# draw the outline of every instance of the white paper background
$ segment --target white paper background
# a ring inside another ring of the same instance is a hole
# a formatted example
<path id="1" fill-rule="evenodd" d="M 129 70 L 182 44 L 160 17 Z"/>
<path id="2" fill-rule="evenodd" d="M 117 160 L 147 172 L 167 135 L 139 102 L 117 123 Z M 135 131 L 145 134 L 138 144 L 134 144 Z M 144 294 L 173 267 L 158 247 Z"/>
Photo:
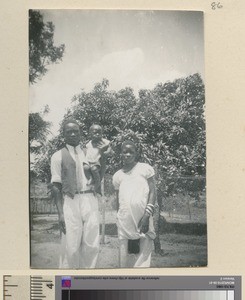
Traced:
<path id="1" fill-rule="evenodd" d="M 208 267 L 200 268 L 183 268 L 135 270 L 105 270 L 69 271 L 69 274 L 103 275 L 103 274 L 180 275 L 245 275 L 245 227 L 244 223 L 245 203 L 245 103 L 244 99 L 245 91 L 245 61 L 244 57 L 245 43 L 245 2 L 241 0 L 222 0 L 223 9 L 211 10 L 211 1 L 204 0 L 182 1 L 167 0 L 151 1 L 100 1 L 52 0 L 43 1 L 9 0 L 1 0 L 0 9 L 0 35 L 1 39 L 0 50 L 0 99 L 1 103 L 0 118 L 0 135 L 2 139 L 0 154 L 0 180 L 1 184 L 0 195 L 1 216 L 0 221 L 0 274 L 68 274 L 60 270 L 29 270 L 29 224 L 28 201 L 28 105 L 28 8 L 35 8 L 57 9 L 62 8 L 91 8 L 196 10 L 204 11 L 205 33 L 205 72 L 206 94 L 207 148 L 207 193 L 208 235 Z"/>

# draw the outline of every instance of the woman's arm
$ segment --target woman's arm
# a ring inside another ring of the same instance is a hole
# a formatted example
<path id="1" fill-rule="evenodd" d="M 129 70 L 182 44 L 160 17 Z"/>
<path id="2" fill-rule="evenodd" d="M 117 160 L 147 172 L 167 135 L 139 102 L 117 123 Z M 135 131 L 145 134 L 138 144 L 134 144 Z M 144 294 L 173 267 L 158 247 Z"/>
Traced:
<path id="1" fill-rule="evenodd" d="M 119 192 L 120 191 L 116 190 L 116 209 L 118 212 L 119 208 Z"/>
<path id="2" fill-rule="evenodd" d="M 156 192 L 156 190 L 155 183 L 153 175 L 152 177 L 148 178 L 149 191 L 148 202 L 147 204 L 150 204 L 150 208 L 152 208 L 152 212 L 155 204 Z M 140 232 L 140 233 L 144 233 L 148 232 L 149 228 L 149 218 L 151 214 L 149 211 L 149 209 L 146 209 L 143 216 L 138 225 Z"/>
<path id="3" fill-rule="evenodd" d="M 150 204 L 155 205 L 156 195 L 156 189 L 154 177 L 155 176 L 151 177 L 146 181 L 148 181 L 149 189 L 149 194 L 148 203 L 146 204 Z"/>

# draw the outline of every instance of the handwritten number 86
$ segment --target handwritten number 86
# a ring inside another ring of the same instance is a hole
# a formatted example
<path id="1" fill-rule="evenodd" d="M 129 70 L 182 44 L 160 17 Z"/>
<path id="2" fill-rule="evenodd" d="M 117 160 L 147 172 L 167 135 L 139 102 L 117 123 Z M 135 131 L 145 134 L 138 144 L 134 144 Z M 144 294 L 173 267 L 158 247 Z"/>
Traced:
<path id="1" fill-rule="evenodd" d="M 211 8 L 214 10 L 223 8 L 222 4 L 219 2 L 212 2 L 211 4 Z"/>

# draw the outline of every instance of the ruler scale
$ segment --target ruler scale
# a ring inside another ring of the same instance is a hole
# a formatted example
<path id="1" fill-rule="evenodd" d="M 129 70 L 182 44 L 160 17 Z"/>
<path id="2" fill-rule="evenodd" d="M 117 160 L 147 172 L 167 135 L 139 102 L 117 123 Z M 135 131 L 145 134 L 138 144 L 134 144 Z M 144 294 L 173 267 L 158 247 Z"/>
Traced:
<path id="1" fill-rule="evenodd" d="M 75 300 L 79 299 L 92 300 L 175 300 L 241 300 L 241 276 L 154 276 L 65 276 L 33 276 L 35 275 L 27 276 L 3 275 L 3 300 Z"/>
<path id="2" fill-rule="evenodd" d="M 53 300 L 55 295 L 54 281 L 54 277 L 42 276 L 30 276 L 30 300 L 38 300 L 45 299 L 49 300 L 49 299 Z"/>
<path id="3" fill-rule="evenodd" d="M 3 275 L 3 299 L 10 300 L 44 300 L 42 299 L 49 300 L 55 300 L 55 276 L 21 276 Z"/>
<path id="4" fill-rule="evenodd" d="M 18 300 L 29 299 L 30 287 L 29 282 L 29 278 L 24 276 L 17 276 L 5 275 L 3 278 L 3 293 L 4 299 L 10 299 Z"/>

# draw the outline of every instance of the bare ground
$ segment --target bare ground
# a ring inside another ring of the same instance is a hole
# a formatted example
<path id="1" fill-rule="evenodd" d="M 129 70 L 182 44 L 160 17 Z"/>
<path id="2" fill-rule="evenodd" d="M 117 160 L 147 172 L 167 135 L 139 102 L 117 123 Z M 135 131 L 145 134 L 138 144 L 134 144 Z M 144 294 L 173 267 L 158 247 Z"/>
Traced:
<path id="1" fill-rule="evenodd" d="M 203 266 L 207 266 L 207 238 L 206 234 L 200 235 L 196 235 L 172 233 L 165 233 L 160 236 L 161 245 L 164 255 L 162 256 L 153 252 L 151 266 L 154 267 L 182 267 Z M 33 229 L 31 232 L 31 267 L 39 269 L 54 269 L 58 268 L 59 246 L 60 238 L 56 215 L 38 215 L 33 217 Z M 105 216 L 109 224 L 106 224 L 104 242 L 103 244 L 101 239 L 101 244 L 97 267 L 98 268 L 104 268 L 108 269 L 113 268 L 118 268 L 118 240 L 115 234 L 115 224 L 110 222 L 114 218 L 114 214 Z"/>

